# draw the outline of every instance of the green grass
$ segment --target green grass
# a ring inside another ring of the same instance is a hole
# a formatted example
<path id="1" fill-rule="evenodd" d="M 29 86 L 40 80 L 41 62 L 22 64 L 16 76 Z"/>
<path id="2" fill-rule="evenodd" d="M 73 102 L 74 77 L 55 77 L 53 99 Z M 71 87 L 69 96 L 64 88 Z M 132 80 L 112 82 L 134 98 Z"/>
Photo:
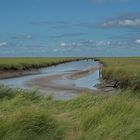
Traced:
<path id="1" fill-rule="evenodd" d="M 103 72 L 103 78 L 111 81 L 118 80 L 123 88 L 129 88 L 132 90 L 126 90 L 114 95 L 110 94 L 94 95 L 88 94 L 84 94 L 74 99 L 67 101 L 63 101 L 55 100 L 50 97 L 40 97 L 36 92 L 32 91 L 25 91 L 18 89 L 17 90 L 2 86 L 0 88 L 0 140 L 66 140 L 140 140 L 140 90 L 139 92 L 140 82 L 139 84 L 140 78 L 139 72 L 140 64 L 139 66 L 140 58 L 138 57 L 136 58 L 100 58 L 104 65 Z M 9 62 L 9 64 L 13 64 L 13 62 Z M 128 81 L 129 83 L 125 82 Z"/>
<path id="2" fill-rule="evenodd" d="M 78 60 L 78 58 L 0 58 L 0 70 L 26 70 L 36 68 L 45 67 L 54 65 L 62 63 L 67 62 L 74 60 Z"/>
<path id="3" fill-rule="evenodd" d="M 17 90 L 13 93 L 13 89 L 8 89 L 1 86 L 0 95 L 2 94 L 0 104 L 0 140 L 32 140 L 30 139 L 38 140 L 139 140 L 140 136 L 140 97 L 138 92 L 134 94 L 130 91 L 124 92 L 117 95 L 101 95 L 95 96 L 87 94 L 84 94 L 77 98 L 67 101 L 58 101 L 54 100 L 50 97 L 43 98 L 38 96 L 33 92 L 26 92 L 21 90 Z M 4 96 L 5 90 L 9 92 L 8 94 Z M 11 93 L 13 96 L 9 95 L 11 91 Z"/>
<path id="4" fill-rule="evenodd" d="M 124 88 L 124 89 L 129 88 L 135 90 L 140 90 L 140 57 L 135 57 L 131 58 L 131 57 L 129 58 L 100 58 L 100 60 L 103 64 L 104 65 L 102 73 L 104 79 L 108 81 L 115 81 L 119 83 L 119 87 Z"/>

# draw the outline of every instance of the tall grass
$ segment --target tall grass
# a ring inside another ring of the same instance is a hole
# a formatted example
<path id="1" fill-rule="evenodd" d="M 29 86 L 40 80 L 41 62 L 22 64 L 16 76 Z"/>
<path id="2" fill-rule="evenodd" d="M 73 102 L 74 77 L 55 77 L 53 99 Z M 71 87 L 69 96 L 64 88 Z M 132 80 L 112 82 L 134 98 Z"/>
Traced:
<path id="1" fill-rule="evenodd" d="M 103 78 L 107 80 L 113 81 L 117 80 L 123 88 L 129 88 L 134 90 L 123 91 L 116 95 L 106 95 L 98 95 L 84 94 L 74 99 L 67 101 L 63 101 L 55 100 L 49 97 L 43 98 L 39 96 L 36 92 L 32 91 L 25 91 L 18 89 L 17 90 L 6 87 L 1 86 L 0 89 L 0 140 L 139 140 L 140 136 L 140 98 L 139 89 L 140 85 L 139 82 L 140 78 L 139 71 L 139 63 L 140 58 L 115 58 L 111 59 L 105 58 L 100 58 L 103 62 L 105 67 L 103 69 Z"/>
<path id="2" fill-rule="evenodd" d="M 20 90 L 14 92 L 16 92 L 15 96 L 8 98 L 2 97 L 0 103 L 0 139 L 3 140 L 58 140 L 121 140 L 139 140 L 140 136 L 140 98 L 139 93 L 134 94 L 130 91 L 125 92 L 117 95 L 101 95 L 95 96 L 87 94 L 84 94 L 75 99 L 67 101 L 58 101 L 51 98 L 35 98 L 36 95 L 28 92 L 28 96 L 24 95 Z M 0 90 L 3 91 L 7 89 L 5 88 Z M 9 90 L 10 91 L 13 93 L 13 91 Z"/>
<path id="3" fill-rule="evenodd" d="M 20 90 L 16 90 L 4 87 L 1 87 L 0 93 L 1 97 L 0 104 L 0 139 L 3 140 L 33 140 L 31 139 L 38 140 L 60 140 L 63 136 L 63 129 L 54 116 L 50 114 L 46 108 L 39 107 L 39 105 L 43 100 L 43 99 L 33 92 L 27 92 Z M 8 94 L 4 95 L 8 90 Z"/>
<path id="4" fill-rule="evenodd" d="M 50 114 L 43 110 L 39 108 L 38 109 L 33 107 L 25 107 L 23 108 L 18 110 L 14 112 L 8 113 L 5 117 L 1 117 L 0 124 L 0 136 L 1 140 L 33 140 L 31 139 L 38 140 L 46 139 L 48 140 L 57 139 L 55 140 L 60 139 L 61 134 L 59 137 L 60 132 L 61 128 L 60 130 L 58 123 L 57 122 Z"/>
<path id="5" fill-rule="evenodd" d="M 112 97 L 104 101 L 99 105 L 95 106 L 94 107 L 89 109 L 85 114 L 85 111 L 81 119 L 81 127 L 83 132 L 82 135 L 82 139 L 87 140 L 113 140 L 138 140 L 140 136 L 140 120 L 139 122 L 140 116 L 140 104 L 139 100 L 135 99 L 132 100 L 132 99 L 125 97 L 118 96 L 116 97 Z"/>
<path id="6" fill-rule="evenodd" d="M 119 87 L 124 89 L 129 88 L 135 90 L 140 90 L 140 57 L 135 57 L 131 58 L 100 58 L 100 59 L 104 66 L 103 67 L 102 75 L 104 80 L 111 81 L 115 81 L 117 82 Z"/>

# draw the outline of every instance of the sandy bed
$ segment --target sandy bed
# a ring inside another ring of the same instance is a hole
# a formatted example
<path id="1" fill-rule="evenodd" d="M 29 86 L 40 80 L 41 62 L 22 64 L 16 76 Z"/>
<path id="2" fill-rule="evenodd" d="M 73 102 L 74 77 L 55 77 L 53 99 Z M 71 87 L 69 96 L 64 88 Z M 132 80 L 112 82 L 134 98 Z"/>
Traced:
<path id="1" fill-rule="evenodd" d="M 80 71 L 80 72 L 73 73 L 69 75 L 68 76 L 67 78 L 75 80 L 79 78 L 87 76 L 93 73 L 97 70 L 98 70 L 98 67 L 94 67 L 96 68 L 91 68 L 84 71 Z"/>
<path id="2" fill-rule="evenodd" d="M 97 70 L 98 70 L 98 67 L 93 67 L 95 68 L 90 68 L 85 70 L 79 71 L 74 71 L 66 73 L 56 74 L 51 75 L 39 78 L 32 79 L 31 81 L 26 82 L 27 87 L 28 86 L 32 86 L 36 87 L 35 86 L 42 89 L 42 88 L 48 90 L 53 89 L 51 90 L 68 91 L 81 92 L 85 91 L 92 92 L 99 92 L 98 90 L 90 89 L 86 88 L 76 87 L 75 83 L 73 81 L 78 79 L 89 75 L 93 73 Z M 65 79 L 67 81 L 71 81 L 69 82 L 65 82 Z M 64 82 L 60 82 L 62 79 Z"/>

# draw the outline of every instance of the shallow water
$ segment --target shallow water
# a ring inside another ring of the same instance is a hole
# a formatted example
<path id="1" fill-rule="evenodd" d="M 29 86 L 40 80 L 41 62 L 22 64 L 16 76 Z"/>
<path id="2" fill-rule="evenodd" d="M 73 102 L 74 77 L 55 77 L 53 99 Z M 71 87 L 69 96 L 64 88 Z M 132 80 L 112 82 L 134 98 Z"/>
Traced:
<path id="1" fill-rule="evenodd" d="M 79 78 L 74 80 L 72 79 L 67 78 L 66 74 L 67 75 L 72 73 L 84 71 L 91 68 L 98 67 L 99 63 L 92 60 L 83 60 L 81 61 L 71 62 L 54 66 L 47 68 L 40 69 L 38 73 L 33 75 L 29 75 L 20 77 L 13 78 L 0 80 L 0 84 L 6 85 L 18 88 L 22 88 L 27 89 L 36 88 L 36 85 L 32 84 L 32 86 L 28 86 L 28 84 L 26 83 L 30 82 L 31 83 L 39 78 L 46 77 L 47 80 L 47 76 L 57 75 L 59 74 L 63 75 L 64 73 L 64 76 L 62 76 L 54 81 L 53 80 L 54 84 L 57 84 L 65 87 L 71 84 L 75 85 L 76 88 L 83 89 L 96 90 L 95 85 L 99 83 L 100 83 L 99 78 L 99 70 L 97 70 L 94 72 L 88 75 L 82 76 L 84 77 L 79 77 Z M 65 90 L 67 89 L 56 90 L 46 86 L 46 88 L 38 87 L 37 86 L 38 91 L 39 89 L 43 95 L 49 95 L 53 96 L 57 99 L 62 99 L 67 100 L 79 95 L 79 92 L 76 91 L 72 89 Z"/>

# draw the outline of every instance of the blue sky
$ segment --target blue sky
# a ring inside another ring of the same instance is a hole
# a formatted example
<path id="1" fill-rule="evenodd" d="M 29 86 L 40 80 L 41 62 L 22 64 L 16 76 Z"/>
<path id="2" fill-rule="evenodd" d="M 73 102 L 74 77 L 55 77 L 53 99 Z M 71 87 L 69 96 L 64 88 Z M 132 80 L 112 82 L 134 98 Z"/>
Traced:
<path id="1" fill-rule="evenodd" d="M 140 54 L 140 0 L 0 0 L 0 57 L 7 56 L 139 56 Z"/>

